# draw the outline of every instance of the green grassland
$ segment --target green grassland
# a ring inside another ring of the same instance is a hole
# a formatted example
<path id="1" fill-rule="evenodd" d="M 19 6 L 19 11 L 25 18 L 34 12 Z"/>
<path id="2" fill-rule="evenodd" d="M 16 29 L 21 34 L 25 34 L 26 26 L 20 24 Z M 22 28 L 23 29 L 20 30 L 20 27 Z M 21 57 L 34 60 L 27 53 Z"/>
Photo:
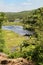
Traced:
<path id="1" fill-rule="evenodd" d="M 26 36 L 22 36 L 16 33 L 11 31 L 4 30 L 2 31 L 3 38 L 5 42 L 5 48 L 4 48 L 6 53 L 6 49 L 10 51 L 13 48 L 17 46 L 20 46 L 20 44 L 22 44 L 23 43 L 23 41 L 27 41 L 30 46 L 26 48 L 24 46 L 23 51 L 29 51 L 31 47 L 33 49 L 35 46 L 31 44 L 35 44 L 36 41 L 36 38 L 34 36 L 31 36 L 27 38 Z M 20 49 L 18 51 L 20 50 Z M 20 47 L 19 47 L 20 48 Z"/>
<path id="2" fill-rule="evenodd" d="M 5 22 L 4 21 L 3 26 L 15 26 L 13 25 L 23 26 L 23 23 L 21 22 Z"/>
<path id="3" fill-rule="evenodd" d="M 18 35 L 17 33 L 10 31 L 5 30 L 1 33 L 3 33 L 4 41 L 5 39 L 5 44 L 8 48 L 12 48 L 12 47 L 20 45 L 20 43 L 22 43 L 24 39 L 25 41 L 26 37 Z"/>

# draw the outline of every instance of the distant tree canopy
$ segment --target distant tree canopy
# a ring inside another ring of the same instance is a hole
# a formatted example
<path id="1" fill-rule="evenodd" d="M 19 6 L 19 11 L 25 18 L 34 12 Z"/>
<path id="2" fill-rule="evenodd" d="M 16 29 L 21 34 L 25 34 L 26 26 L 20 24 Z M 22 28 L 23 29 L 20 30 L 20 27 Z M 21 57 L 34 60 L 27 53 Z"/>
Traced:
<path id="1" fill-rule="evenodd" d="M 38 8 L 40 9 L 35 10 L 32 12 L 30 13 L 33 14 L 28 16 L 26 21 L 24 20 L 25 23 L 35 24 L 35 23 L 39 24 L 37 23 L 41 23 L 41 22 L 43 18 L 43 8 Z M 38 22 L 38 21 L 39 21 L 40 22 Z"/>
<path id="2" fill-rule="evenodd" d="M 23 19 L 23 23 L 28 23 L 35 24 L 40 18 L 41 16 L 43 20 L 43 7 L 40 8 L 36 9 L 37 10 L 28 11 L 24 11 L 15 13 L 13 12 L 9 12 L 5 13 L 7 18 L 7 20 L 13 22 L 15 19 L 20 18 L 18 19 Z"/>

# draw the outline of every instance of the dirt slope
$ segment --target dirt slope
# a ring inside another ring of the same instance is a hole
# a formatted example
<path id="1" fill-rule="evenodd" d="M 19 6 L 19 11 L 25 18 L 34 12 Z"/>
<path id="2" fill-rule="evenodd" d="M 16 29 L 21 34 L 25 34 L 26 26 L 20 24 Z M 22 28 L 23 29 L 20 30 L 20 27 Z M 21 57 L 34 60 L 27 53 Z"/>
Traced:
<path id="1" fill-rule="evenodd" d="M 7 55 L 6 55 L 2 53 L 0 53 L 0 65 L 34 65 L 31 61 L 27 61 L 27 60 L 23 58 L 11 59 L 8 58 Z"/>

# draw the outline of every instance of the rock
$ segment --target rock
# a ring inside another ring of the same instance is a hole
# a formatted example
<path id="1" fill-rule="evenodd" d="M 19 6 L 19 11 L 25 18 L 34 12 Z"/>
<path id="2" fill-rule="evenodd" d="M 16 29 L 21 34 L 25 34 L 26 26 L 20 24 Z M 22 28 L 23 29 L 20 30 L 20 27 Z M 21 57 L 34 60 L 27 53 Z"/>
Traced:
<path id="1" fill-rule="evenodd" d="M 6 58 L 8 57 L 9 56 L 4 53 L 1 53 L 0 51 L 0 57 L 5 58 Z"/>
<path id="2" fill-rule="evenodd" d="M 8 61 L 7 60 L 3 60 L 2 59 L 1 64 L 8 64 Z"/>
<path id="3" fill-rule="evenodd" d="M 27 60 L 23 58 L 11 59 L 9 59 L 6 55 L 1 53 L 0 56 L 0 65 L 34 65 L 32 62 Z M 1 56 L 1 54 L 2 54 L 2 55 Z"/>

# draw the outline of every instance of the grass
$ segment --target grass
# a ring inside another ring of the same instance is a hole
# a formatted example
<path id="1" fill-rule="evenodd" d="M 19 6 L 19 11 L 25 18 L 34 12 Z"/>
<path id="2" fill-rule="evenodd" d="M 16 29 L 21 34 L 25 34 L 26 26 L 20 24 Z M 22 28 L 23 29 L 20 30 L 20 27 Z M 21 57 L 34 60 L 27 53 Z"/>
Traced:
<path id="1" fill-rule="evenodd" d="M 4 21 L 3 26 L 9 26 L 10 24 L 10 26 L 15 24 L 13 23 L 15 22 L 5 22 Z"/>
<path id="2" fill-rule="evenodd" d="M 31 36 L 27 38 L 27 37 L 19 35 L 16 33 L 11 31 L 3 30 L 3 36 L 5 41 L 5 45 L 7 49 L 8 47 L 7 51 L 9 49 L 10 50 L 16 46 L 20 45 L 24 40 L 28 41 L 29 44 L 31 44 L 30 46 L 26 48 L 23 48 L 23 51 L 29 51 L 30 49 L 34 49 L 35 45 L 34 47 L 32 44 L 35 44 L 36 43 L 36 39 L 33 35 L 31 38 Z M 23 23 L 21 22 L 6 22 L 2 25 L 6 26 L 10 26 L 14 25 L 12 26 L 16 25 L 21 26 L 22 25 L 23 27 Z M 28 26 L 28 24 L 24 26 L 27 27 L 27 28 L 31 26 Z M 5 51 L 6 51 L 6 50 L 5 49 Z"/>
<path id="3" fill-rule="evenodd" d="M 14 25 L 12 26 L 17 25 L 22 26 L 24 24 L 21 22 L 5 22 L 4 21 L 3 26 L 11 26 Z"/>
<path id="4" fill-rule="evenodd" d="M 11 31 L 3 30 L 3 36 L 5 41 L 5 45 L 9 48 L 11 49 L 12 48 L 15 46 L 21 45 L 19 44 L 22 43 L 24 39 L 25 41 L 26 37 L 22 36 L 19 35 Z"/>
<path id="5" fill-rule="evenodd" d="M 29 47 L 25 48 L 23 48 L 23 52 L 25 50 L 26 51 L 27 50 L 28 52 L 31 47 L 33 50 L 34 46 L 31 46 L 33 42 L 33 44 L 34 44 L 36 40 L 37 39 L 32 36 L 31 38 L 31 36 L 27 38 L 28 37 L 23 36 L 11 31 L 5 30 L 2 31 L 2 32 L 5 43 L 6 49 L 5 47 L 5 52 L 7 47 L 7 50 L 10 50 L 15 47 L 18 46 L 23 43 L 24 39 L 25 40 L 31 45 Z M 18 49 L 18 48 L 17 47 L 17 49 Z"/>

